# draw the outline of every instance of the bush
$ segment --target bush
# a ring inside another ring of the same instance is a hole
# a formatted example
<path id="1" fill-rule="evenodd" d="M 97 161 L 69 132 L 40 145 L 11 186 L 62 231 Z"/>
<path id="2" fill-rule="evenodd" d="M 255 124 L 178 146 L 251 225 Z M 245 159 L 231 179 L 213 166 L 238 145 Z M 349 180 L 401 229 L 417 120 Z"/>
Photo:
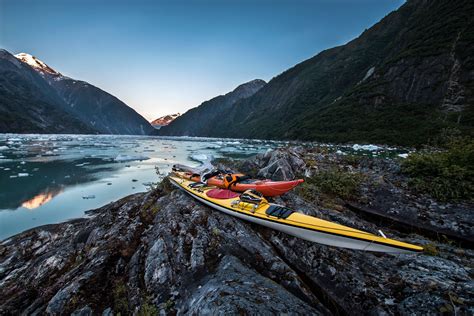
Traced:
<path id="1" fill-rule="evenodd" d="M 436 152 L 423 152 L 410 155 L 402 164 L 402 172 L 406 174 L 410 177 L 409 183 L 415 191 L 426 193 L 441 201 L 460 200 L 458 199 L 470 200 L 474 200 L 474 142 L 472 138 L 454 138 L 448 143 L 443 150 Z"/>
<path id="2" fill-rule="evenodd" d="M 362 174 L 356 173 L 352 173 L 335 168 L 334 168 L 317 173 L 317 174 L 312 177 L 307 179 L 301 188 L 303 197 L 309 199 L 313 199 L 321 193 L 345 199 L 350 199 L 355 197 L 358 192 L 360 184 L 363 178 Z"/>

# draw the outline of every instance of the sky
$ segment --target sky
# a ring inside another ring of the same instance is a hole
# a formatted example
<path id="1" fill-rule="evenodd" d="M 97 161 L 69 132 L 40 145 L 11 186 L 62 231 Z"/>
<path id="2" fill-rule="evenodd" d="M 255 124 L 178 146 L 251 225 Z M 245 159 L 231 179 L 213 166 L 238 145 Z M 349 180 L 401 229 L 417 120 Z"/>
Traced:
<path id="1" fill-rule="evenodd" d="M 401 0 L 196 0 L 179 1 L 65 0 L 0 0 L 0 46 L 15 54 L 22 52 L 30 53 L 64 75 L 88 82 L 116 96 L 149 120 L 168 114 L 185 111 L 198 105 L 204 101 L 231 91 L 240 84 L 258 78 L 268 81 L 285 70 L 325 49 L 345 44 L 405 2 Z"/>

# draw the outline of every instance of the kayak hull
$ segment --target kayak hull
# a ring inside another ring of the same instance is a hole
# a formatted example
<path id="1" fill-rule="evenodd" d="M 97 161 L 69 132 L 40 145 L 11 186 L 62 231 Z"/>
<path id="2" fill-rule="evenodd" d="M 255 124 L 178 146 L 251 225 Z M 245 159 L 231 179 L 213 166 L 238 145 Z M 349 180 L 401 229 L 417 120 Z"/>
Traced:
<path id="1" fill-rule="evenodd" d="M 317 221 L 318 225 L 306 225 L 302 223 L 297 226 L 298 221 L 291 219 L 291 215 L 287 220 L 274 218 L 271 216 L 259 216 L 260 210 L 253 213 L 246 210 L 239 210 L 238 208 L 232 207 L 230 202 L 221 202 L 206 198 L 205 194 L 199 193 L 185 187 L 183 183 L 179 183 L 179 178 L 171 179 L 172 184 L 188 193 L 197 200 L 217 210 L 229 215 L 280 231 L 305 240 L 331 246 L 360 250 L 389 253 L 410 253 L 422 251 L 423 248 L 413 245 L 378 236 L 341 225 L 317 219 L 313 217 L 298 213 L 294 217 L 306 219 L 309 223 Z M 228 200 L 236 201 L 238 198 Z M 317 228 L 318 226 L 323 228 Z"/>
<path id="2" fill-rule="evenodd" d="M 244 192 L 247 190 L 252 189 L 256 190 L 261 193 L 265 196 L 270 197 L 278 196 L 283 194 L 293 189 L 305 180 L 299 179 L 298 180 L 284 181 L 279 181 L 257 180 L 252 183 L 236 183 L 231 185 L 230 190 L 238 192 Z M 196 182 L 200 182 L 200 177 L 194 174 L 187 172 L 175 172 L 176 176 L 185 179 Z M 214 177 L 207 180 L 207 184 L 210 185 L 225 189 L 226 187 L 223 180 Z"/>

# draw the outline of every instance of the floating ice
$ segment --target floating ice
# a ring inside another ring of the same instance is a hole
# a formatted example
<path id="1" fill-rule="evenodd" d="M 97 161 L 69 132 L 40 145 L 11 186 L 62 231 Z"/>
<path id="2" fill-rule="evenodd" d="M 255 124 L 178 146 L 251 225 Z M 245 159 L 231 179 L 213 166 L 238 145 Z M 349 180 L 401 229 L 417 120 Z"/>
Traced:
<path id="1" fill-rule="evenodd" d="M 3 150 L 7 150 L 10 148 L 7 146 L 0 146 L 0 151 Z"/>
<path id="2" fill-rule="evenodd" d="M 146 160 L 150 159 L 151 158 L 141 155 L 134 156 L 132 155 L 124 155 L 120 154 L 116 156 L 114 160 L 117 162 L 123 162 L 139 160 L 139 161 Z"/>
<path id="3" fill-rule="evenodd" d="M 217 149 L 221 148 L 221 146 L 216 144 L 210 144 L 205 148 L 212 149 Z"/>
<path id="4" fill-rule="evenodd" d="M 18 173 L 18 177 L 25 177 L 29 176 L 29 173 Z"/>
<path id="5" fill-rule="evenodd" d="M 407 158 L 409 154 L 408 153 L 404 153 L 402 154 L 398 154 L 398 157 L 403 158 Z"/>
<path id="6" fill-rule="evenodd" d="M 89 162 L 85 162 L 83 163 L 77 164 L 74 166 L 80 167 L 90 164 Z"/>
<path id="7" fill-rule="evenodd" d="M 375 151 L 381 149 L 381 147 L 374 145 L 364 145 L 354 144 L 352 147 L 352 149 L 358 151 L 358 150 Z"/>
<path id="8" fill-rule="evenodd" d="M 194 155 L 190 155 L 190 159 L 198 162 L 204 162 L 208 161 L 209 157 L 207 155 L 203 154 L 192 154 Z"/>

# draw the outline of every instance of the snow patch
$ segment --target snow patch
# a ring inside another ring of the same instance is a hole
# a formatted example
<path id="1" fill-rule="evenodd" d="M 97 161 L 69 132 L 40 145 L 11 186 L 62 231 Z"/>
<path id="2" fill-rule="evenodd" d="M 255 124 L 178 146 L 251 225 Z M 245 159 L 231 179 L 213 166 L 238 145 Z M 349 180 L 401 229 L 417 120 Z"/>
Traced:
<path id="1" fill-rule="evenodd" d="M 375 67 L 371 67 L 367 72 L 365 76 L 364 77 L 361 82 L 362 82 L 366 80 L 374 73 L 375 69 Z"/>
<path id="2" fill-rule="evenodd" d="M 55 75 L 60 75 L 60 73 L 56 71 L 40 60 L 33 56 L 29 54 L 25 53 L 20 53 L 15 55 L 16 58 L 27 64 L 35 69 L 39 70 L 42 72 L 44 72 Z"/>

